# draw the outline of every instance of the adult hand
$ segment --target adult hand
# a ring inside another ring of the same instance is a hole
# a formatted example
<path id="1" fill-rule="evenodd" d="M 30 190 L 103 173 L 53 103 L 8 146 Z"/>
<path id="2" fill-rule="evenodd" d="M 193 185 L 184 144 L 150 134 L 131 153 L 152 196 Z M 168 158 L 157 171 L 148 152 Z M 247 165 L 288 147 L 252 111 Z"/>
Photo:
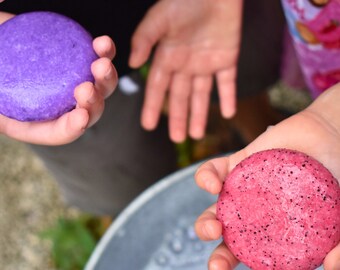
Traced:
<path id="1" fill-rule="evenodd" d="M 76 108 L 55 120 L 40 122 L 22 122 L 0 115 L 0 133 L 17 140 L 34 144 L 51 145 L 59 145 L 69 143 L 75 140 L 83 134 L 86 129 L 98 121 L 104 109 L 104 99 L 111 95 L 116 86 L 118 80 L 116 71 L 111 62 L 115 54 L 115 46 L 112 40 L 106 36 L 96 38 L 93 42 L 93 47 L 99 58 L 92 63 L 91 69 L 96 83 L 85 82 L 76 87 L 74 95 L 77 102 Z M 6 13 L 0 13 L 0 22 L 13 16 Z"/>
<path id="2" fill-rule="evenodd" d="M 169 99 L 169 126 L 170 138 L 176 142 L 181 142 L 186 138 L 187 122 L 189 123 L 189 136 L 198 139 L 204 135 L 213 80 L 216 77 L 220 101 L 221 112 L 224 117 L 230 117 L 236 112 L 235 89 L 236 67 L 239 50 L 242 12 L 242 1 L 224 0 L 160 0 L 150 9 L 137 28 L 132 38 L 132 49 L 129 62 L 131 67 L 137 68 L 146 62 L 154 47 L 155 51 L 146 85 L 145 99 L 142 111 L 141 120 L 142 126 L 148 130 L 154 129 L 157 125 L 167 91 Z"/>
<path id="3" fill-rule="evenodd" d="M 315 158 L 327 167 L 337 179 L 340 179 L 340 120 L 338 116 L 340 112 L 340 108 L 336 103 L 340 96 L 340 83 L 324 93 L 306 109 L 270 128 L 245 148 L 229 156 L 210 160 L 200 166 L 196 173 L 195 178 L 198 186 L 213 194 L 217 194 L 221 191 L 223 182 L 228 173 L 242 160 L 253 153 L 266 149 L 277 148 L 286 148 L 301 151 Z M 195 228 L 199 237 L 204 240 L 215 240 L 220 238 L 222 233 L 222 226 L 216 219 L 216 204 L 207 209 L 197 220 Z M 225 244 L 221 243 L 212 254 L 209 261 L 209 269 L 220 270 L 232 269 L 237 265 L 238 261 L 228 249 Z M 324 269 L 329 270 L 340 269 L 340 244 L 327 255 L 324 261 Z"/>

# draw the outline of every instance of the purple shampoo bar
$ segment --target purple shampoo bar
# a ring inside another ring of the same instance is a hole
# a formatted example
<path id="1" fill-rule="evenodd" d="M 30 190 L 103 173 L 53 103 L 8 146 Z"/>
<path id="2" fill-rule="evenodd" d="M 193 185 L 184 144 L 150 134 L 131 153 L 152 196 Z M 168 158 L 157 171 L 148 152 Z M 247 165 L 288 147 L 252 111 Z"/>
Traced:
<path id="1" fill-rule="evenodd" d="M 73 20 L 62 15 L 50 12 L 31 12 L 18 15 L 0 25 L 0 113 L 8 117 L 21 121 L 43 121 L 55 119 L 74 108 L 76 103 L 74 96 L 74 90 L 77 85 L 85 81 L 94 81 L 91 72 L 91 64 L 97 57 L 92 46 L 92 37 L 83 27 Z"/>

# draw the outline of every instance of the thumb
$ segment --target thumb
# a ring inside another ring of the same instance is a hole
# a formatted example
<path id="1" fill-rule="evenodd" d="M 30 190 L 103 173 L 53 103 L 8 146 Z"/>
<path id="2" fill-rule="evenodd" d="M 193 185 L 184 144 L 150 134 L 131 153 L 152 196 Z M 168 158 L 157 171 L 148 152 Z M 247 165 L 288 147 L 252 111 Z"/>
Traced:
<path id="1" fill-rule="evenodd" d="M 6 12 L 1 12 L 0 10 L 0 24 L 1 24 L 10 19 L 15 16 L 13 15 L 15 14 L 11 14 Z M 4 1 L 4 0 L 2 1 L 0 0 L 0 3 Z"/>
<path id="2" fill-rule="evenodd" d="M 335 248 L 328 253 L 324 261 L 324 269 L 327 270 L 340 270 L 340 242 Z"/>
<path id="3" fill-rule="evenodd" d="M 148 59 L 150 55 L 152 49 L 155 44 L 160 41 L 160 40 L 166 32 L 168 28 L 168 25 L 166 17 L 166 9 L 162 3 L 162 0 L 148 10 L 145 16 L 139 24 L 136 29 L 132 37 L 131 44 L 131 51 L 129 59 L 129 65 L 133 68 L 137 68 L 144 64 Z"/>

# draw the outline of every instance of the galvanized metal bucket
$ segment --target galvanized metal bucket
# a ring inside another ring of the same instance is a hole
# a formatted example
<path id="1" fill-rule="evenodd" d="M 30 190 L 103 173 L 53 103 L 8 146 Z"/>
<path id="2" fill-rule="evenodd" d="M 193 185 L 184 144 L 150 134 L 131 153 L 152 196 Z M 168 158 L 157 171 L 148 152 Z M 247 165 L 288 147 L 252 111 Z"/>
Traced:
<path id="1" fill-rule="evenodd" d="M 199 164 L 195 164 L 170 175 L 149 188 L 133 201 L 117 218 L 102 238 L 87 264 L 85 270 L 207 270 L 207 262 L 210 254 L 220 241 L 211 242 L 207 243 L 199 240 L 194 231 L 194 222 L 198 216 L 205 209 L 215 202 L 217 198 L 199 189 L 196 185 L 194 179 L 194 174 Z M 237 270 L 247 270 L 248 268 L 242 264 L 237 267 Z"/>

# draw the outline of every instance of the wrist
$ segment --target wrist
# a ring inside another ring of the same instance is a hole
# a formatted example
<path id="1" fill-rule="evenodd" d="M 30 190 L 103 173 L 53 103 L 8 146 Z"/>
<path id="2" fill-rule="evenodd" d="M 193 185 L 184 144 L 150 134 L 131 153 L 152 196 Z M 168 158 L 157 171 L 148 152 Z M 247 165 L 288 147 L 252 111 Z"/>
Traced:
<path id="1" fill-rule="evenodd" d="M 338 102 L 336 102 L 340 100 L 340 83 L 339 83 L 324 91 L 309 107 L 305 109 L 321 118 L 325 125 L 326 125 L 338 135 L 340 140 L 340 106 L 338 106 Z"/>

